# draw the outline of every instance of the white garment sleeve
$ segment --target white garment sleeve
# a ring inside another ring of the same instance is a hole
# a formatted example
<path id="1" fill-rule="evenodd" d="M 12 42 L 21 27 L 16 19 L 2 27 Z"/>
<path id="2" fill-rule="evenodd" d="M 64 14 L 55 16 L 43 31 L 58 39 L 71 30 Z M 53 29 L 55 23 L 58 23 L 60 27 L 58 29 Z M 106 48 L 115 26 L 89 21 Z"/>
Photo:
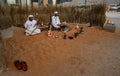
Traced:
<path id="1" fill-rule="evenodd" d="M 34 21 L 34 25 L 33 26 L 37 25 L 37 21 L 35 19 Z"/>
<path id="2" fill-rule="evenodd" d="M 52 17 L 52 23 L 54 26 L 55 23 L 55 19 L 53 15 Z"/>
<path id="3" fill-rule="evenodd" d="M 25 29 L 29 26 L 27 24 L 28 22 L 27 20 L 24 25 Z"/>
<path id="4" fill-rule="evenodd" d="M 61 24 L 59 17 L 58 17 L 57 21 L 58 19 L 58 24 Z"/>

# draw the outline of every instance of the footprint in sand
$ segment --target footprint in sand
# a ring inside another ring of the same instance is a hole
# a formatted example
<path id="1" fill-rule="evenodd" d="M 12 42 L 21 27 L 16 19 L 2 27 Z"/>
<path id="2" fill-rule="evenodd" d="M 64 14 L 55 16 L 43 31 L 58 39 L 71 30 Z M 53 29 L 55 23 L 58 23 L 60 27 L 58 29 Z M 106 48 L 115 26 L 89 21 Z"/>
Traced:
<path id="1" fill-rule="evenodd" d="M 78 65 L 82 64 L 82 59 L 78 57 L 74 56 L 72 57 L 70 57 L 69 60 L 71 65 Z"/>
<path id="2" fill-rule="evenodd" d="M 83 65 L 82 66 L 83 62 L 83 59 L 81 57 L 73 56 L 69 58 L 69 62 L 73 69 L 73 67 L 74 67 L 77 73 L 77 70 L 81 75 L 85 74 L 85 69 Z"/>

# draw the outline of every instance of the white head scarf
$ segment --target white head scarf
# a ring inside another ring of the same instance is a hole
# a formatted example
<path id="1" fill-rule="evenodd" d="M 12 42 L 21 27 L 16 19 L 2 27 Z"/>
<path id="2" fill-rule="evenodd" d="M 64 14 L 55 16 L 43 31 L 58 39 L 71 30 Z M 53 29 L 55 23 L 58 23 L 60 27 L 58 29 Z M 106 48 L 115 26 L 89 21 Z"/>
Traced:
<path id="1" fill-rule="evenodd" d="M 33 15 L 29 15 L 28 18 L 31 17 L 33 17 Z"/>
<path id="2" fill-rule="evenodd" d="M 56 12 L 55 10 L 54 14 L 58 14 L 57 10 Z"/>
<path id="3" fill-rule="evenodd" d="M 28 15 L 27 21 L 28 20 L 29 22 L 29 18 L 32 17 L 33 17 L 33 21 L 34 20 L 34 16 L 32 15 Z"/>

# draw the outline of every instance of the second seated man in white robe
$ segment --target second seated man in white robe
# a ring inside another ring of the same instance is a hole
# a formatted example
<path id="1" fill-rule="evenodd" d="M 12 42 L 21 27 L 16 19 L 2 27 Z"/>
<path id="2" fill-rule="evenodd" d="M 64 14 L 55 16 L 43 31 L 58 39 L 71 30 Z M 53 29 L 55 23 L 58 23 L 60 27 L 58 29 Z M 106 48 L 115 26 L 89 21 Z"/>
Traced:
<path id="1" fill-rule="evenodd" d="M 56 10 L 54 13 L 54 16 L 52 16 L 52 24 L 54 28 L 59 30 L 60 29 L 60 25 L 61 23 L 59 18 L 58 13 Z"/>

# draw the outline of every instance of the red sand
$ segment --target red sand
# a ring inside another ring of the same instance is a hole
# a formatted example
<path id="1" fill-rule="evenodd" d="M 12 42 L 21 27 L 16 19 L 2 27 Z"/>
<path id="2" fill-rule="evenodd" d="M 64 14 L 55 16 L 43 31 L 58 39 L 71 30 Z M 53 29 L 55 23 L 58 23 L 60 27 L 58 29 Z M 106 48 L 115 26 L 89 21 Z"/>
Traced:
<path id="1" fill-rule="evenodd" d="M 8 69 L 0 75 L 1 76 L 120 76 L 120 33 L 113 33 L 102 30 L 97 27 L 92 28 L 86 27 L 84 25 L 84 31 L 78 38 L 71 40 L 67 39 L 65 40 L 61 37 L 63 37 L 63 33 L 55 31 L 53 31 L 54 35 L 59 37 L 57 38 L 53 38 L 47 37 L 47 31 L 43 31 L 41 34 L 33 36 L 26 36 L 22 33 L 24 33 L 24 29 L 22 28 L 16 28 L 15 33 L 13 38 L 8 39 L 4 40 L 6 46 L 5 46 L 7 51 L 6 52 L 8 65 Z M 17 59 L 27 61 L 28 65 L 28 71 L 26 72 L 20 71 L 15 68 L 13 64 L 13 61 Z M 72 31 L 68 32 L 67 35 L 73 35 L 74 31 L 75 31 L 74 26 L 75 25 L 71 25 L 69 26 L 73 28 Z"/>

